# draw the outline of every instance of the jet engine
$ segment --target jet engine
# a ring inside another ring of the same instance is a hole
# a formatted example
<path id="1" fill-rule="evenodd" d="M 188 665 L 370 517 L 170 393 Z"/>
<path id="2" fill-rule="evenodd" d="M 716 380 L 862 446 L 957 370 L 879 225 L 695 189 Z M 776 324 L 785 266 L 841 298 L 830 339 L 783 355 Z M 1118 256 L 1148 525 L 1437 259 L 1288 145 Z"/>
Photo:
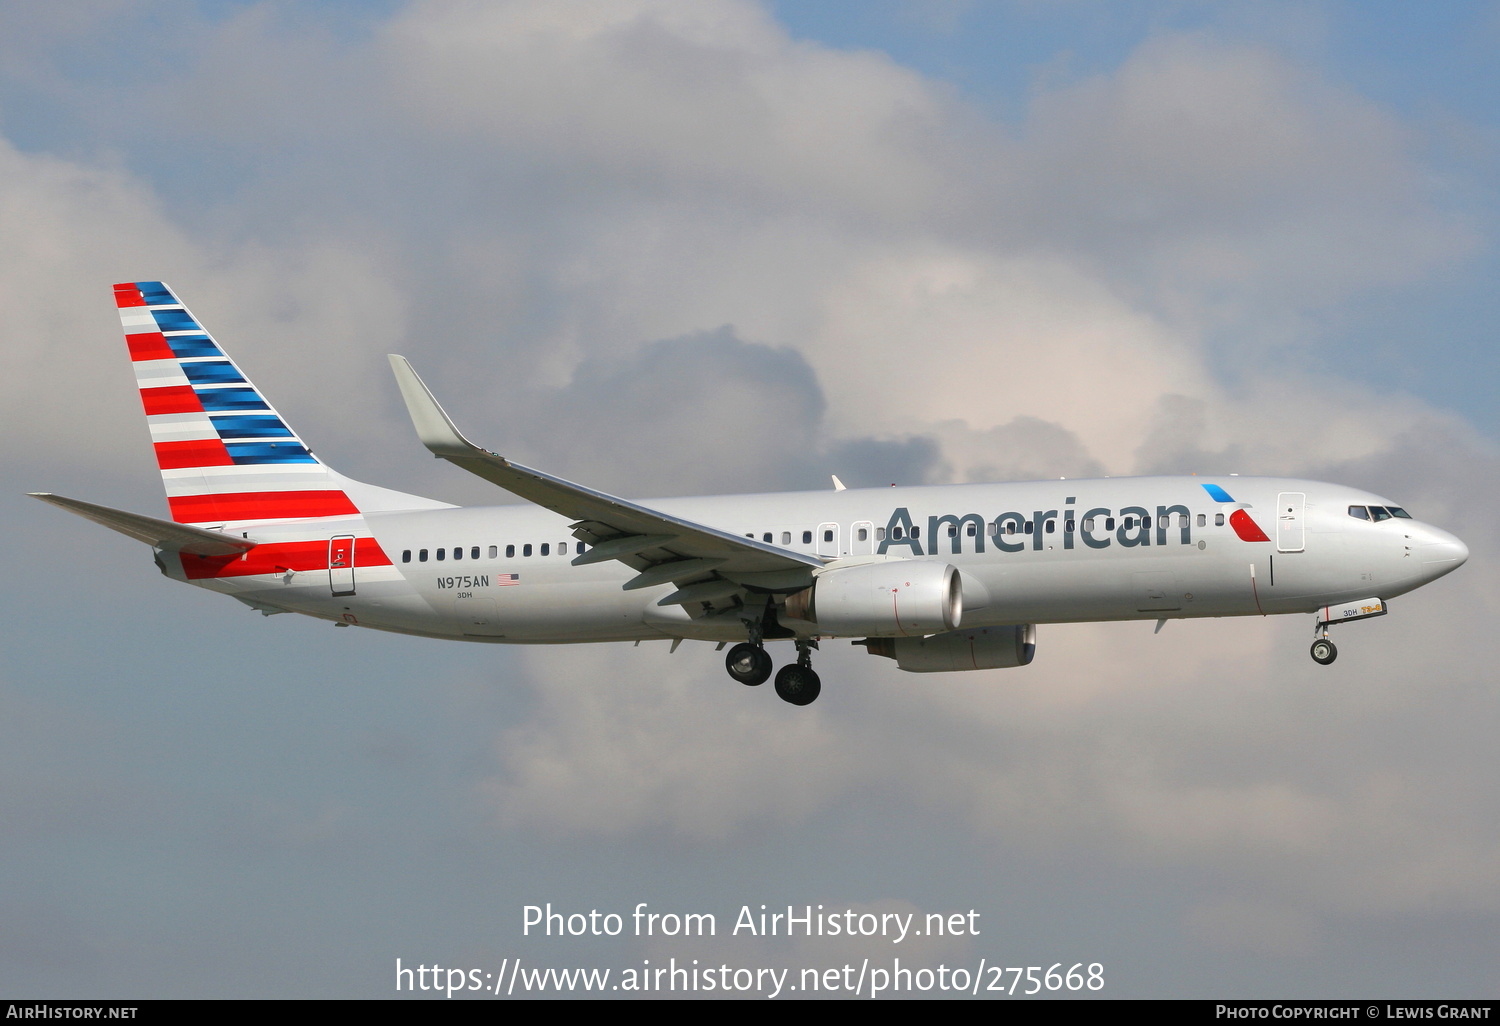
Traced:
<path id="1" fill-rule="evenodd" d="M 1024 666 L 1033 661 L 1036 645 L 1036 627 L 1032 624 L 947 631 L 927 637 L 869 638 L 853 643 L 865 646 L 870 654 L 895 659 L 900 669 L 913 672 L 942 672 Z"/>
<path id="2" fill-rule="evenodd" d="M 813 586 L 786 597 L 785 613 L 789 618 L 815 623 L 829 635 L 918 636 L 951 630 L 959 626 L 962 617 L 963 595 L 961 576 L 954 566 L 929 560 L 890 560 L 847 567 L 826 569 L 817 574 Z"/>

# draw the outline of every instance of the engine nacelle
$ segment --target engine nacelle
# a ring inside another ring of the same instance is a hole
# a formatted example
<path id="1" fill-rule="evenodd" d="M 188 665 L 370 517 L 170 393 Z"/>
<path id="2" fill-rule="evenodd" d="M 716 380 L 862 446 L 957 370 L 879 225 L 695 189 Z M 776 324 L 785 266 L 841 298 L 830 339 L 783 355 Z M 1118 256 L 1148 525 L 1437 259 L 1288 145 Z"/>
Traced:
<path id="1" fill-rule="evenodd" d="M 825 570 L 817 574 L 813 586 L 788 596 L 785 608 L 787 617 L 815 623 L 828 635 L 917 636 L 951 630 L 959 626 L 962 617 L 963 595 L 961 576 L 952 565 L 926 560 L 891 560 Z"/>
<path id="2" fill-rule="evenodd" d="M 944 672 L 1024 666 L 1033 661 L 1036 645 L 1036 629 L 1034 624 L 1026 624 L 950 631 L 923 638 L 872 638 L 856 643 L 864 645 L 871 654 L 895 659 L 900 669 L 913 672 Z"/>

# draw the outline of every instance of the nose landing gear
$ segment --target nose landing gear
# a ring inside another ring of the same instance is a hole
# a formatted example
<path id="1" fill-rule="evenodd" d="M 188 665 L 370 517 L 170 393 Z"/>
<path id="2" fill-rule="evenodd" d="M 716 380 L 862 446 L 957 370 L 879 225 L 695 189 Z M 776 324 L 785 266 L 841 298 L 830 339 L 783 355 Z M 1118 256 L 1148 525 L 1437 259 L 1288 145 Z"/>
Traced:
<path id="1" fill-rule="evenodd" d="M 1328 622 L 1320 620 L 1315 623 L 1315 640 L 1311 647 L 1310 653 L 1313 660 L 1321 665 L 1328 665 L 1334 662 L 1337 657 L 1337 648 L 1328 638 Z"/>

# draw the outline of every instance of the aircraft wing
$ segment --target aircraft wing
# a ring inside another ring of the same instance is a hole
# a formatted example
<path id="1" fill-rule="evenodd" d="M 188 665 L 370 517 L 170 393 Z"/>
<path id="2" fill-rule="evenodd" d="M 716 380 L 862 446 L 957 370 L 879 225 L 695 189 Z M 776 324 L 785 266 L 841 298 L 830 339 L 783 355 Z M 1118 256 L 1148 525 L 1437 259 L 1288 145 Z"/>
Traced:
<path id="1" fill-rule="evenodd" d="M 256 546 L 256 541 L 120 510 L 50 493 L 28 493 L 33 497 L 64 509 L 156 548 L 207 556 L 225 556 L 241 554 Z"/>
<path id="2" fill-rule="evenodd" d="M 592 546 L 572 561 L 577 565 L 618 559 L 641 573 L 623 586 L 628 589 L 676 582 L 680 590 L 661 601 L 663 605 L 726 594 L 724 580 L 762 586 L 771 590 L 792 590 L 811 582 L 811 571 L 825 564 L 819 558 L 733 534 L 649 508 L 521 465 L 473 444 L 462 435 L 405 358 L 391 354 L 390 362 L 420 440 L 435 454 L 519 496 L 573 520 L 574 535 Z"/>

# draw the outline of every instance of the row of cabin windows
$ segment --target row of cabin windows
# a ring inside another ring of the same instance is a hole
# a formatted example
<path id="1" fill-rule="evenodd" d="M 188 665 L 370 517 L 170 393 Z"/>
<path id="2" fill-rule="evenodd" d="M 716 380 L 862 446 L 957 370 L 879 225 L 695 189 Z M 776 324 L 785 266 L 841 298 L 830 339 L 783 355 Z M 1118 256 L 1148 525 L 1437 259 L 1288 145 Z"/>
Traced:
<path id="1" fill-rule="evenodd" d="M 466 549 L 462 546 L 456 546 L 450 549 L 438 547 L 433 554 L 436 561 L 444 561 L 450 557 L 456 561 L 466 559 Z M 552 543 L 541 543 L 536 548 L 538 556 L 546 556 L 552 554 Z M 521 557 L 531 557 L 534 553 L 534 546 L 530 543 L 525 543 L 519 546 Z M 481 559 L 481 546 L 473 546 L 467 549 L 467 558 L 471 560 Z M 570 553 L 570 543 L 565 541 L 555 545 L 557 555 L 566 555 Z M 429 561 L 429 549 L 423 548 L 416 551 L 416 562 L 425 562 Z M 487 559 L 499 559 L 499 546 L 490 544 L 487 548 Z M 505 545 L 505 558 L 516 558 L 518 546 L 514 544 Z M 412 563 L 413 550 L 402 550 L 402 563 Z M 586 550 L 583 542 L 572 543 L 577 554 L 581 554 Z"/>
<path id="2" fill-rule="evenodd" d="M 792 531 L 781 531 L 780 536 L 780 545 L 792 545 Z M 823 530 L 821 539 L 829 544 L 835 540 L 835 532 L 832 528 Z M 801 533 L 802 544 L 812 544 L 814 531 L 804 529 Z M 761 535 L 761 540 L 766 543 L 772 543 L 776 533 L 767 531 Z M 859 532 L 861 541 L 867 537 L 867 529 L 861 528 Z M 744 536 L 753 540 L 755 536 L 754 532 L 747 532 Z"/>
<path id="3" fill-rule="evenodd" d="M 1375 507 L 1350 506 L 1349 514 L 1365 519 L 1384 520 L 1391 516 L 1410 517 L 1403 509 Z M 465 559 L 465 547 L 456 546 L 450 549 L 438 548 L 433 554 L 436 561 L 445 561 L 449 556 L 456 561 Z M 1017 534 L 1017 521 L 1009 520 L 1004 523 L 1004 535 Z M 821 539 L 827 543 L 835 542 L 835 529 L 824 528 Z M 907 536 L 903 528 L 895 527 L 889 532 L 892 540 L 901 540 Z M 469 560 L 481 559 L 481 546 L 472 546 L 467 551 Z M 780 531 L 780 545 L 791 545 L 793 531 Z M 556 554 L 570 554 L 570 543 L 565 541 L 556 544 Z M 1056 533 L 1056 519 L 1043 520 L 1045 533 Z M 537 555 L 551 555 L 552 543 L 539 543 Z M 869 529 L 862 526 L 855 531 L 858 541 L 869 540 Z M 1116 517 L 1106 517 L 1103 524 L 1103 530 L 1112 531 L 1116 528 Z M 1000 535 L 1000 523 L 993 522 L 986 525 L 989 536 Z M 1137 517 L 1128 516 L 1123 519 L 1123 527 L 1128 530 L 1135 529 Z M 531 543 L 519 546 L 522 557 L 532 557 L 534 548 Z M 1031 536 L 1035 531 L 1034 521 L 1024 521 L 1021 532 Z M 505 558 L 516 558 L 518 545 L 505 545 Z M 977 536 L 977 525 L 971 521 L 965 525 L 968 538 Z M 429 549 L 416 550 L 417 562 L 429 561 Z M 1096 518 L 1086 518 L 1083 522 L 1085 532 L 1096 529 Z M 879 527 L 874 529 L 877 542 L 886 540 L 887 528 Z M 488 559 L 499 559 L 499 546 L 487 546 Z M 814 531 L 802 530 L 802 544 L 812 544 Z M 1152 516 L 1139 517 L 1141 528 L 1148 529 L 1152 526 Z M 1066 532 L 1076 531 L 1076 521 L 1070 517 L 1063 525 Z M 911 539 L 921 539 L 921 527 L 913 526 L 908 533 Z M 402 563 L 412 563 L 413 550 L 403 550 Z M 772 543 L 776 532 L 762 532 L 762 542 Z M 1206 527 L 1206 514 L 1196 514 L 1197 527 Z M 951 538 L 957 536 L 957 525 L 949 524 L 946 535 Z M 1188 527 L 1188 514 L 1179 514 L 1179 527 Z M 1215 514 L 1215 526 L 1224 526 L 1225 514 Z M 571 543 L 577 554 L 585 552 L 585 543 Z M 1163 527 L 1171 527 L 1171 515 L 1167 514 Z M 753 539 L 754 532 L 744 535 Z"/>
<path id="4" fill-rule="evenodd" d="M 1150 529 L 1154 519 L 1148 515 L 1139 518 L 1131 516 L 1123 517 L 1123 527 L 1128 530 L 1136 529 L 1138 519 L 1140 528 Z M 903 527 L 895 527 L 890 530 L 891 540 L 900 540 L 909 536 Z M 986 524 L 986 533 L 991 536 L 1002 534 L 999 521 Z M 1037 530 L 1033 521 L 1026 521 L 1020 524 L 1022 534 L 1031 535 Z M 1006 520 L 1003 531 L 1004 535 L 1016 535 L 1017 521 Z M 978 531 L 977 524 L 970 520 L 965 526 L 966 537 L 977 537 Z M 857 541 L 869 541 L 869 529 L 862 526 L 855 530 Z M 1106 517 L 1102 526 L 1105 531 L 1114 531 L 1118 522 L 1115 517 Z M 793 531 L 781 531 L 779 544 L 788 545 L 792 544 Z M 1046 533 L 1056 533 L 1056 519 L 1046 519 L 1042 530 Z M 1190 523 L 1190 514 L 1178 514 L 1177 527 L 1186 528 Z M 873 531 L 876 541 L 884 541 L 887 537 L 887 528 L 878 527 Z M 835 542 L 835 530 L 823 529 L 822 536 L 824 542 Z M 1086 518 L 1083 522 L 1084 531 L 1093 531 L 1096 527 L 1096 518 Z M 1077 529 L 1077 522 L 1070 517 L 1064 523 L 1064 530 L 1071 533 Z M 802 530 L 802 544 L 812 544 L 813 530 Z M 761 541 L 773 544 L 776 532 L 762 532 Z M 921 539 L 921 527 L 913 526 L 909 532 L 910 539 Z M 1207 515 L 1196 514 L 1196 525 L 1201 528 L 1207 526 Z M 1224 526 L 1226 519 L 1222 512 L 1214 515 L 1215 526 Z M 957 537 L 958 525 L 949 524 L 946 537 Z M 1167 528 L 1172 526 L 1171 514 L 1167 514 L 1161 527 Z M 754 539 L 755 535 L 751 531 L 744 536 Z"/>

